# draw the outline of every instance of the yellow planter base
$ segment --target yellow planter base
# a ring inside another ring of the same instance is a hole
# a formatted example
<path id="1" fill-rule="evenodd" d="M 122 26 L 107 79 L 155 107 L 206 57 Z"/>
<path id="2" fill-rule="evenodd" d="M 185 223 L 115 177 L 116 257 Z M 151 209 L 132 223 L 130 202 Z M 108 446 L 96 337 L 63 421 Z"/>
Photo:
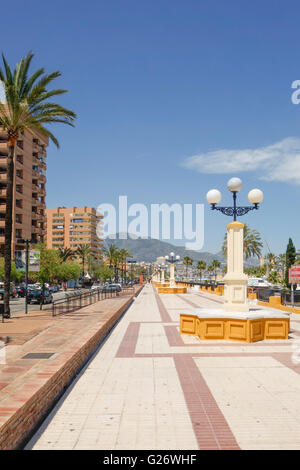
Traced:
<path id="1" fill-rule="evenodd" d="M 198 336 L 202 340 L 226 340 L 246 342 L 256 342 L 262 340 L 277 340 L 288 339 L 290 320 L 287 316 L 283 317 L 269 316 L 265 319 L 263 314 L 258 318 L 244 319 L 239 318 L 240 315 L 227 317 L 224 315 L 210 317 L 208 312 L 207 317 L 184 313 L 180 315 L 180 333 Z"/>
<path id="2" fill-rule="evenodd" d="M 185 287 L 158 287 L 158 293 L 161 294 L 180 294 L 187 293 L 187 288 Z"/>

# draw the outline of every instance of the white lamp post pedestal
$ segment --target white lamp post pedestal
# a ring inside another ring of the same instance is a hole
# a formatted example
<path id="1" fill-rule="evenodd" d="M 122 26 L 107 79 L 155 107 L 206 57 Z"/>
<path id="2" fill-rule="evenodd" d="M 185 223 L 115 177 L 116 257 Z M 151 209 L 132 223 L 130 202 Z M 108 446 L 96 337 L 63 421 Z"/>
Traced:
<path id="1" fill-rule="evenodd" d="M 170 287 L 174 287 L 176 286 L 175 279 L 175 266 L 172 262 L 170 265 Z"/>
<path id="2" fill-rule="evenodd" d="M 247 300 L 247 277 L 244 273 L 243 268 L 243 236 L 244 224 L 236 221 L 227 225 L 227 273 L 224 277 L 224 310 L 228 312 L 249 312 L 249 306 Z"/>

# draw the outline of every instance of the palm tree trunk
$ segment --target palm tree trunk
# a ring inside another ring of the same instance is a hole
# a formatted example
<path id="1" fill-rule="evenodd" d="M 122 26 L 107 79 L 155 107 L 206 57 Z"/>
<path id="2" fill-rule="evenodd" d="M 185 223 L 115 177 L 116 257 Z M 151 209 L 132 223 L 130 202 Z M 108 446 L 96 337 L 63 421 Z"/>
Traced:
<path id="1" fill-rule="evenodd" d="M 6 203 L 5 226 L 5 235 L 4 258 L 4 316 L 10 317 L 10 307 L 9 303 L 10 297 L 10 288 L 11 266 L 11 247 L 12 239 L 13 205 L 13 194 L 14 172 L 14 158 L 15 140 L 11 139 L 9 143 L 9 149 L 7 161 L 7 182 Z"/>

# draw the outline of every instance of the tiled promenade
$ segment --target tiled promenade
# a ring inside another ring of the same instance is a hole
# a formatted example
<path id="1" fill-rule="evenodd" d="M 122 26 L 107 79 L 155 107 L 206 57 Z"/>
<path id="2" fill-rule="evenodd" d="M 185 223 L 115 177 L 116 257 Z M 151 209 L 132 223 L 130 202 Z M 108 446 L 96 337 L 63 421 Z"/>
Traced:
<path id="1" fill-rule="evenodd" d="M 13 449 L 20 445 L 25 436 L 39 420 L 44 413 L 78 371 L 132 300 L 133 293 L 97 302 L 75 312 L 54 317 L 50 316 L 52 311 L 32 312 L 28 315 L 18 315 L 0 324 L 0 335 L 3 342 L 9 341 L 4 348 L 0 348 L 0 449 Z"/>
<path id="2" fill-rule="evenodd" d="M 147 285 L 86 368 L 58 404 L 41 428 L 28 445 L 28 449 L 253 449 L 300 449 L 300 365 L 292 361 L 296 339 L 299 350 L 300 316 L 292 315 L 290 339 L 285 341 L 266 341 L 250 344 L 221 341 L 202 342 L 197 338 L 179 335 L 179 312 L 191 306 L 206 306 L 211 307 L 221 300 L 209 294 L 192 292 L 181 295 L 158 295 L 152 286 Z"/>

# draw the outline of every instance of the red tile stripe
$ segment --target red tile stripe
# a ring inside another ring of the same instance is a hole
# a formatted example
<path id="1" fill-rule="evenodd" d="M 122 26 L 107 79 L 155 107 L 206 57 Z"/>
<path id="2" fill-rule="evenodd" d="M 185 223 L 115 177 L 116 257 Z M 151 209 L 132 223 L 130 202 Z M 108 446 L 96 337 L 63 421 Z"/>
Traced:
<path id="1" fill-rule="evenodd" d="M 197 441 L 200 449 L 211 450 L 239 450 L 240 448 L 226 420 L 218 406 L 203 377 L 191 356 L 183 355 L 177 355 L 173 358 L 187 405 Z"/>
<path id="2" fill-rule="evenodd" d="M 154 290 L 155 294 L 155 297 L 160 314 L 162 321 L 163 322 L 167 323 L 172 322 L 172 320 L 167 310 L 158 294 L 156 290 Z"/>
<path id="3" fill-rule="evenodd" d="M 135 351 L 139 333 L 140 327 L 140 323 L 138 322 L 133 322 L 129 324 L 121 343 L 117 352 L 116 357 L 123 358 L 133 357 L 135 355 Z"/>
<path id="4" fill-rule="evenodd" d="M 174 325 L 165 325 L 164 327 L 167 339 L 170 347 L 175 346 L 187 346 L 184 342 L 182 338 L 179 334 L 176 326 Z"/>

